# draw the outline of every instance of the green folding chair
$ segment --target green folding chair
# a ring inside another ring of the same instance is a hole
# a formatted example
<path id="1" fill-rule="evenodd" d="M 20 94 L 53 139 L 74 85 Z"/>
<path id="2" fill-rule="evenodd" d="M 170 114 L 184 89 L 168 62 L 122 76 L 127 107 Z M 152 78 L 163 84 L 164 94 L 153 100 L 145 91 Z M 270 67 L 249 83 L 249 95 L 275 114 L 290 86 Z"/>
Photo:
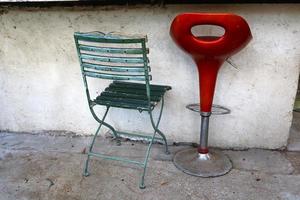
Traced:
<path id="1" fill-rule="evenodd" d="M 90 110 L 92 115 L 99 124 L 90 146 L 88 153 L 83 175 L 88 177 L 89 173 L 88 171 L 89 161 L 91 156 L 99 157 L 105 159 L 120 161 L 135 164 L 143 169 L 139 186 L 141 189 L 145 188 L 144 181 L 145 174 L 151 147 L 154 142 L 159 142 L 164 144 L 166 154 L 169 154 L 166 137 L 158 127 L 160 122 L 164 104 L 164 94 L 172 87 L 163 85 L 154 85 L 150 84 L 151 79 L 149 61 L 147 55 L 150 49 L 146 48 L 147 36 L 131 36 L 114 33 L 105 34 L 100 32 L 96 32 L 82 33 L 76 32 L 74 36 L 86 93 Z M 114 138 L 118 141 L 120 137 L 133 138 L 139 138 L 150 143 L 146 151 L 144 160 L 140 162 L 126 158 L 102 154 L 98 152 L 93 151 L 95 140 L 100 131 L 102 125 L 110 129 Z M 137 111 L 141 112 L 146 111 L 150 117 L 150 122 L 154 130 L 152 135 L 147 135 L 118 131 L 105 121 L 108 112 L 111 107 L 139 110 Z M 88 77 L 113 80 L 103 92 L 93 99 L 91 98 L 87 80 Z M 95 105 L 106 106 L 106 112 L 100 120 L 94 109 Z M 160 101 L 161 103 L 158 119 L 155 122 L 152 113 L 155 107 Z"/>

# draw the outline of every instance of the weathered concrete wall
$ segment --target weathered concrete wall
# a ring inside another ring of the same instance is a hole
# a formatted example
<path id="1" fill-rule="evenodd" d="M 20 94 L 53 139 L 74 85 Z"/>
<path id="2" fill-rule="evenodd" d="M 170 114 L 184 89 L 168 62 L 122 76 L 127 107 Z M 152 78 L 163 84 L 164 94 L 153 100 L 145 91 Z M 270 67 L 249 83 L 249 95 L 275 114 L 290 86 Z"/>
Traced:
<path id="1" fill-rule="evenodd" d="M 71 131 L 81 134 L 92 134 L 97 126 L 89 112 L 85 96 L 77 57 L 72 35 L 74 31 L 86 31 L 99 30 L 105 32 L 116 31 L 148 34 L 152 72 L 155 83 L 170 84 L 174 89 L 167 94 L 165 112 L 160 126 L 170 140 L 198 142 L 200 121 L 199 116 L 185 108 L 185 104 L 198 102 L 198 80 L 195 65 L 191 59 L 175 46 L 169 36 L 169 24 L 177 14 L 183 12 L 231 12 L 241 15 L 248 21 L 253 33 L 253 39 L 249 45 L 232 59 L 237 68 L 224 64 L 219 74 L 214 103 L 229 107 L 233 112 L 229 115 L 211 117 L 210 145 L 222 147 L 250 147 L 279 148 L 286 144 L 291 123 L 293 103 L 296 91 L 300 60 L 300 5 L 184 5 L 162 8 L 145 6 L 139 7 L 60 8 L 42 9 L 8 9 L 0 14 L 0 130 L 35 132 L 43 130 L 58 130 Z M 147 115 L 132 111 L 114 109 L 108 119 L 119 128 L 147 132 L 151 130 Z M 93 88 L 103 88 L 107 82 L 91 81 Z"/>

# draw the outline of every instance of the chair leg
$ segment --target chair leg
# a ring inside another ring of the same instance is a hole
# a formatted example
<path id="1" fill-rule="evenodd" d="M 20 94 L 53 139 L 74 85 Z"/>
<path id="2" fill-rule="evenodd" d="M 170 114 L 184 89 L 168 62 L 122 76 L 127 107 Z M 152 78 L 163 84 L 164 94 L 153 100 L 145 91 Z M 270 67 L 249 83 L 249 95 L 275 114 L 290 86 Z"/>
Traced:
<path id="1" fill-rule="evenodd" d="M 167 140 L 163 132 L 158 129 L 159 124 L 161 119 L 164 105 L 164 97 L 162 97 L 162 102 L 160 111 L 157 122 L 156 123 L 155 125 L 153 117 L 152 114 L 151 110 L 149 114 L 150 114 L 151 123 L 155 132 L 156 132 L 161 136 L 164 141 L 165 145 L 165 152 L 167 155 L 171 153 L 169 152 L 168 147 Z"/>
<path id="2" fill-rule="evenodd" d="M 88 168 L 89 164 L 90 157 L 89 153 L 92 152 L 93 147 L 96 139 L 100 131 L 102 124 L 106 123 L 104 121 L 106 117 L 109 110 L 109 107 L 107 107 L 104 115 L 102 119 L 103 120 L 99 120 L 99 124 L 100 122 L 99 126 L 96 131 L 93 138 L 91 143 L 89 149 L 86 162 L 85 165 L 84 171 L 83 174 L 85 176 L 89 176 Z"/>
<path id="3" fill-rule="evenodd" d="M 149 145 L 148 146 L 145 158 L 143 167 L 143 171 L 140 182 L 139 187 L 141 189 L 145 189 L 146 187 L 144 183 L 144 180 L 147 167 L 149 156 L 150 156 L 151 148 L 152 147 L 156 132 L 156 130 L 153 135 Z"/>
<path id="4" fill-rule="evenodd" d="M 114 136 L 114 137 L 116 140 L 117 145 L 119 146 L 121 145 L 121 141 L 119 136 L 114 128 L 109 124 L 105 122 L 103 121 L 105 120 L 100 120 L 97 116 L 94 110 L 93 111 L 93 107 L 90 106 L 90 110 L 95 120 L 101 124 L 105 126 L 111 130 Z M 106 107 L 109 108 L 109 106 Z"/>
<path id="5" fill-rule="evenodd" d="M 98 118 L 95 112 L 96 111 L 94 111 L 92 106 L 89 107 L 92 114 L 92 115 L 97 122 L 105 126 L 111 130 L 112 131 L 115 138 L 118 138 L 118 136 L 115 129 L 109 124 L 105 122 L 104 121 L 105 118 L 101 120 Z M 105 112 L 107 112 L 109 108 L 109 106 L 107 106 L 107 111 Z M 106 115 L 108 113 L 104 114 Z"/>
<path id="6" fill-rule="evenodd" d="M 167 155 L 171 153 L 170 152 L 168 148 L 167 140 L 163 132 L 162 132 L 158 129 L 156 130 L 159 135 L 163 138 L 165 145 L 165 152 Z"/>
<path id="7" fill-rule="evenodd" d="M 87 177 L 88 176 L 90 175 L 88 171 L 88 168 L 90 157 L 88 154 L 87 157 L 84 169 L 83 176 Z"/>
<path id="8" fill-rule="evenodd" d="M 143 172 L 141 178 L 139 187 L 141 188 L 139 189 L 144 189 L 145 187 L 144 180 L 146 172 L 149 156 L 150 156 L 151 148 L 153 144 L 156 133 L 158 133 L 163 139 L 165 144 L 165 148 L 166 154 L 169 154 L 169 152 L 166 138 L 165 136 L 158 128 L 161 119 L 164 103 L 164 98 L 162 98 L 162 103 L 158 119 L 156 123 L 155 123 L 153 118 L 152 113 L 153 112 L 149 111 L 150 118 L 152 126 L 153 126 L 154 132 L 149 145 L 147 149 L 146 156 L 144 162 Z"/>

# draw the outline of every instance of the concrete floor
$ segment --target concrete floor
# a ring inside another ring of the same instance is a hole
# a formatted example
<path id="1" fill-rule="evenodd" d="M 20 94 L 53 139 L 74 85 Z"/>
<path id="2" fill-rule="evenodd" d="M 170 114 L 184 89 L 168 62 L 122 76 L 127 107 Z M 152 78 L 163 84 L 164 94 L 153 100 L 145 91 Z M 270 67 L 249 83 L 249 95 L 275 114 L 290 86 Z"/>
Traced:
<path id="1" fill-rule="evenodd" d="M 185 147 L 177 146 L 171 146 L 172 155 L 168 156 L 163 154 L 162 145 L 154 145 L 146 179 L 146 190 L 139 190 L 138 185 L 141 170 L 131 165 L 127 165 L 112 161 L 93 159 L 91 163 L 91 177 L 82 177 L 82 170 L 86 156 L 83 152 L 91 137 L 70 137 L 47 134 L 40 135 L 5 133 L 0 133 L 0 200 L 23 199 L 55 199 L 59 200 L 78 199 L 145 199 L 173 199 L 201 199 L 205 200 L 220 199 L 254 199 L 272 200 L 277 199 L 300 199 L 300 152 L 287 152 L 253 149 L 245 151 L 224 151 L 232 160 L 234 168 L 231 172 L 224 176 L 216 178 L 200 178 L 187 175 L 176 169 L 171 161 L 173 153 Z M 142 157 L 145 148 L 145 144 L 127 141 L 118 146 L 109 138 L 99 138 L 97 149 L 112 154 L 125 155 L 125 151 L 129 157 L 138 159 Z"/>

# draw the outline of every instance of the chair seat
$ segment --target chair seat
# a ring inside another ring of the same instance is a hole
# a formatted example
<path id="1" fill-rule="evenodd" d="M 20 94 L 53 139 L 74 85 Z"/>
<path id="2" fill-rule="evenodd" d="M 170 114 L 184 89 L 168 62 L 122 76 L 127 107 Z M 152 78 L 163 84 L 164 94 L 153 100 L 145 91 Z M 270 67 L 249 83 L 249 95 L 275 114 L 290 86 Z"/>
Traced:
<path id="1" fill-rule="evenodd" d="M 148 106 L 148 102 L 146 88 L 146 84 L 127 82 L 115 81 L 109 85 L 94 101 L 96 104 L 101 105 L 131 109 L 135 109 L 140 111 L 149 110 Z M 155 106 L 161 99 L 165 93 L 172 88 L 170 86 L 160 85 L 150 85 L 150 92 L 151 96 L 150 109 L 152 110 Z"/>

